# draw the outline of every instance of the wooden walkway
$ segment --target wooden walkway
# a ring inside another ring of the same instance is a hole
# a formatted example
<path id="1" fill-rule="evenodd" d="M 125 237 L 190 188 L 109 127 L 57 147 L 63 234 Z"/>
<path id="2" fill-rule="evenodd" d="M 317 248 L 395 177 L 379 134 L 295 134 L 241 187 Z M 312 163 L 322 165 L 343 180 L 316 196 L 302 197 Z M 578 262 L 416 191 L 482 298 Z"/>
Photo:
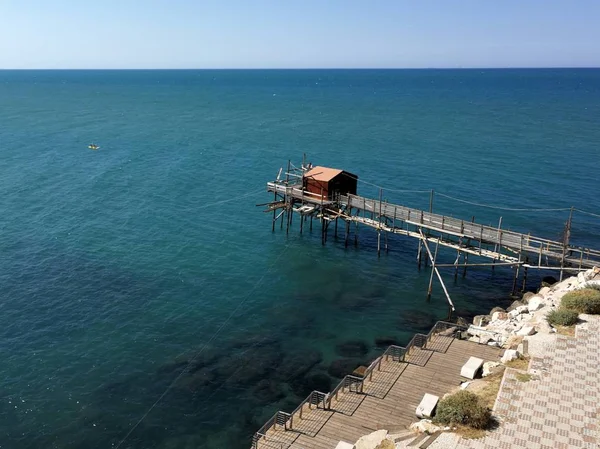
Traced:
<path id="1" fill-rule="evenodd" d="M 395 430 L 406 427 L 416 420 L 415 411 L 425 392 L 441 396 L 458 386 L 461 381 L 460 370 L 469 357 L 474 356 L 487 360 L 499 360 L 501 349 L 436 334 L 427 344 L 427 349 L 413 348 L 404 362 L 383 359 L 380 370 L 375 370 L 371 381 L 366 381 L 362 393 L 348 391 L 340 392 L 337 400 L 332 398 L 331 409 L 311 408 L 306 404 L 302 407 L 302 419 L 299 410 L 291 417 L 290 429 L 286 430 L 281 426 L 271 428 L 257 444 L 257 449 L 333 449 L 340 440 L 353 443 L 362 436 L 379 429 Z"/>
<path id="2" fill-rule="evenodd" d="M 459 251 L 459 253 L 476 255 L 509 265 L 540 269 L 581 270 L 600 265 L 600 251 L 568 244 L 569 227 L 565 241 L 561 242 L 508 230 L 499 226 L 493 227 L 438 214 L 355 195 L 342 195 L 334 201 L 325 200 L 318 195 L 308 193 L 299 185 L 280 182 L 268 182 L 266 190 L 282 197 L 283 201 L 271 203 L 273 208 L 287 208 L 302 215 L 316 215 L 324 221 L 326 227 L 329 221 L 345 220 L 346 224 L 346 242 L 351 231 L 350 224 L 361 224 L 376 229 L 380 233 L 388 233 L 399 234 L 422 239 L 421 230 L 427 235 L 425 240 Z M 301 207 L 293 206 L 301 203 Z"/>

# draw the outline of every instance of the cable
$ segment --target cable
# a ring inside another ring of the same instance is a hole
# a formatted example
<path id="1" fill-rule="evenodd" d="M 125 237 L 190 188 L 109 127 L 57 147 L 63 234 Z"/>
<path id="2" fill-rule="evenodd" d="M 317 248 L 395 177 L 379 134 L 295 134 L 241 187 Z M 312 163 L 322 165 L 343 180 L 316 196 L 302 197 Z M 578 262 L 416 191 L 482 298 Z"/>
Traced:
<path id="1" fill-rule="evenodd" d="M 431 193 L 431 190 L 414 190 L 394 189 L 386 188 L 376 184 L 360 179 L 358 179 L 358 183 L 359 182 L 373 186 L 381 189 L 385 191 L 397 192 L 406 193 Z"/>
<path id="2" fill-rule="evenodd" d="M 568 211 L 572 208 L 513 208 L 497 206 L 490 205 L 479 203 L 469 201 L 450 196 L 436 191 L 435 194 L 446 198 L 464 203 L 481 207 L 485 207 L 493 209 L 513 211 Z"/>
<path id="3" fill-rule="evenodd" d="M 251 295 L 258 287 L 288 249 L 289 245 L 288 243 L 279 255 L 274 261 L 269 268 L 259 279 L 235 308 L 223 322 L 212 336 L 190 360 L 186 366 L 170 384 L 166 389 L 129 431 L 121 441 L 116 445 L 115 449 L 118 449 L 129 437 L 133 432 L 144 420 L 156 406 L 168 393 L 179 380 L 189 369 L 192 364 L 210 343 L 215 339 L 228 323 L 231 319 L 240 309 Z"/>
<path id="4" fill-rule="evenodd" d="M 223 204 L 229 202 L 236 201 L 236 200 L 244 198 L 258 194 L 260 192 L 265 192 L 265 191 L 264 187 L 259 190 L 239 196 L 219 201 L 213 203 L 205 204 L 201 206 L 193 208 L 196 210 L 203 209 L 217 205 Z"/>
<path id="5" fill-rule="evenodd" d="M 574 211 L 578 211 L 578 212 L 592 216 L 599 218 L 600 218 L 600 215 L 593 213 L 585 211 L 580 209 L 574 208 Z"/>

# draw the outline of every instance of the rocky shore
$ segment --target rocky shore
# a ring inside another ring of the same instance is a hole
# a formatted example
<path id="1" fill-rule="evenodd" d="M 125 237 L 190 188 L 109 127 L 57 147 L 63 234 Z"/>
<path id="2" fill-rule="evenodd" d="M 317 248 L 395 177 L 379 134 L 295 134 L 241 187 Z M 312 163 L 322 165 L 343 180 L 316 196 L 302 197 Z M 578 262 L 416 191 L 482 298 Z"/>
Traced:
<path id="1" fill-rule="evenodd" d="M 594 268 L 550 286 L 543 286 L 538 293 L 525 293 L 521 300 L 516 300 L 505 310 L 499 307 L 492 309 L 488 315 L 481 315 L 474 317 L 473 322 L 467 330 L 468 339 L 475 342 L 512 349 L 514 342 L 522 339 L 517 337 L 529 337 L 538 334 L 553 334 L 557 330 L 548 324 L 546 317 L 549 312 L 559 307 L 561 299 L 565 294 L 574 290 L 600 284 L 600 268 Z M 517 354 L 511 353 L 511 357 L 517 357 Z"/>

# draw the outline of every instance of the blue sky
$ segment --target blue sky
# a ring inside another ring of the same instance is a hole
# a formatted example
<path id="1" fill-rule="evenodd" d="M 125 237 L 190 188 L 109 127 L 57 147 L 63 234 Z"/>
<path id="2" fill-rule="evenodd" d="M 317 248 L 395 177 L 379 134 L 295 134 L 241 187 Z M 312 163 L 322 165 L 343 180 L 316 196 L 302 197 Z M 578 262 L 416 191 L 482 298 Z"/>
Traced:
<path id="1" fill-rule="evenodd" d="M 600 67 L 600 0 L 454 0 L 345 0 L 194 0 L 0 0 L 0 68 L 219 68 L 404 67 Z"/>

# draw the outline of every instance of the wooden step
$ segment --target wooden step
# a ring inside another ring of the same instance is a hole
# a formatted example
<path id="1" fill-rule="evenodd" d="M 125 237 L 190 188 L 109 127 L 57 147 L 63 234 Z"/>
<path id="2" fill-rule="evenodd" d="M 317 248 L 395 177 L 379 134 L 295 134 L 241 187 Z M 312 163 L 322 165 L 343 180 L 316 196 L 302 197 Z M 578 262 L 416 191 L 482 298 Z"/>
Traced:
<path id="1" fill-rule="evenodd" d="M 429 435 L 427 439 L 423 441 L 423 442 L 419 447 L 419 449 L 425 449 L 429 447 L 443 432 L 441 431 L 437 431 L 430 435 Z"/>
<path id="2" fill-rule="evenodd" d="M 425 439 L 429 437 L 429 435 L 425 433 L 424 433 L 420 435 L 407 445 L 410 447 L 415 446 L 419 446 Z"/>

